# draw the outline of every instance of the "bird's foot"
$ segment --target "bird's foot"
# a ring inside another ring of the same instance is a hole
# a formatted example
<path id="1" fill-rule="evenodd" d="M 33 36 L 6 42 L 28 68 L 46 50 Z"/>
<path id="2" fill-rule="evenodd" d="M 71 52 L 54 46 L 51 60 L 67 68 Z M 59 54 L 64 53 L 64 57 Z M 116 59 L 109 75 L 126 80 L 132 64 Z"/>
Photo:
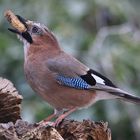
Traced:
<path id="1" fill-rule="evenodd" d="M 78 108 L 75 108 L 71 109 L 65 113 L 59 116 L 55 121 L 53 126 L 56 127 L 70 114 L 76 110 Z"/>
<path id="2" fill-rule="evenodd" d="M 55 126 L 54 122 L 49 121 L 45 121 L 43 120 L 35 124 L 38 125 L 39 125 L 47 127 L 51 126 L 54 127 Z"/>
<path id="3" fill-rule="evenodd" d="M 64 120 L 63 116 L 62 119 L 60 116 L 59 118 L 54 121 L 56 122 L 46 121 L 43 120 L 35 124 L 35 125 L 40 126 L 51 127 L 49 126 L 54 127 L 58 127 L 58 125 Z"/>
<path id="4" fill-rule="evenodd" d="M 56 115 L 55 113 L 49 116 L 45 119 L 35 124 L 37 125 L 41 125 L 50 126 L 54 126 L 54 122 L 49 121 L 57 116 Z"/>
<path id="5" fill-rule="evenodd" d="M 58 127 L 59 124 L 64 120 L 65 116 L 66 115 L 62 115 L 56 119 L 53 125 L 53 127 Z"/>
<path id="6" fill-rule="evenodd" d="M 41 125 L 50 126 L 57 127 L 63 120 L 65 118 L 70 114 L 76 110 L 78 108 L 76 108 L 76 107 L 69 110 L 63 114 L 60 115 L 55 121 L 56 122 L 51 122 L 50 120 L 56 117 L 57 117 L 57 113 L 55 112 L 53 112 L 55 113 L 49 116 L 45 119 L 36 124 L 37 125 Z"/>

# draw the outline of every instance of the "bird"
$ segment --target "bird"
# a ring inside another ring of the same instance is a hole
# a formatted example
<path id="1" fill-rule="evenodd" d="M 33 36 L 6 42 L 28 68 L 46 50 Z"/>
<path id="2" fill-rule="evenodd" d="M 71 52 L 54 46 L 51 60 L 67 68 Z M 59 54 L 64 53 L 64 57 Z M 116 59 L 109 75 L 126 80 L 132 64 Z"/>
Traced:
<path id="1" fill-rule="evenodd" d="M 46 123 L 56 117 L 55 125 L 59 124 L 62 120 L 72 113 L 79 109 L 85 108 L 90 106 L 97 102 L 97 101 L 111 99 L 119 99 L 130 102 L 140 104 L 140 98 L 123 90 L 119 88 L 109 79 L 98 72 L 90 68 L 69 54 L 63 51 L 60 46 L 58 41 L 54 34 L 48 29 L 48 27 L 43 24 L 25 19 L 18 15 L 16 15 L 22 24 L 24 24 L 27 30 L 23 32 L 16 29 L 9 29 L 11 32 L 16 33 L 19 39 L 23 42 L 24 50 L 24 71 L 27 81 L 33 90 L 38 94 L 54 108 L 54 113 L 47 117 L 47 118 L 42 121 Z"/>

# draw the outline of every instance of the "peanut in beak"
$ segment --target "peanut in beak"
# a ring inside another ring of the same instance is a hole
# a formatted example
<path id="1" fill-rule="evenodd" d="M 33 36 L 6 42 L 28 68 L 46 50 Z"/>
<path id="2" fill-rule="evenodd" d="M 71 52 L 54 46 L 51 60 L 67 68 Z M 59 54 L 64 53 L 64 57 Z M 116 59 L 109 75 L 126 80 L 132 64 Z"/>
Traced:
<path id="1" fill-rule="evenodd" d="M 22 23 L 19 19 L 11 10 L 7 10 L 7 12 L 6 10 L 4 14 L 6 18 L 13 27 L 20 32 L 26 32 L 27 30 L 26 26 Z"/>
<path id="2" fill-rule="evenodd" d="M 9 22 L 14 28 L 15 29 L 12 29 L 8 28 L 8 30 L 12 32 L 20 35 L 30 43 L 34 42 L 33 41 L 31 36 L 28 31 L 29 27 L 30 29 L 33 23 L 32 21 L 25 20 L 25 19 L 18 15 L 16 15 L 10 10 L 6 10 L 4 14 L 7 19 Z"/>

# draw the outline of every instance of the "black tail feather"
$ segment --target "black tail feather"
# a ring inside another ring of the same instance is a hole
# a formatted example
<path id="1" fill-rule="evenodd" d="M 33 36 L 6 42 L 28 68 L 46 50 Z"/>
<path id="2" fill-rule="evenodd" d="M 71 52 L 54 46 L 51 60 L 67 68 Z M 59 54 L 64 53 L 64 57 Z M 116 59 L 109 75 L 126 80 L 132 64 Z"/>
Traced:
<path id="1" fill-rule="evenodd" d="M 116 95 L 122 99 L 126 101 L 138 104 L 140 104 L 140 98 L 133 95 L 128 94 L 124 93 L 116 93 L 110 92 L 111 94 Z"/>
<path id="2" fill-rule="evenodd" d="M 137 97 L 131 94 L 129 94 L 129 93 L 122 90 L 118 88 L 108 86 L 100 84 L 96 84 L 96 86 L 92 86 L 90 89 L 90 90 L 94 90 L 107 92 L 113 95 L 117 98 L 122 99 L 126 101 L 138 104 L 140 104 L 140 97 Z"/>

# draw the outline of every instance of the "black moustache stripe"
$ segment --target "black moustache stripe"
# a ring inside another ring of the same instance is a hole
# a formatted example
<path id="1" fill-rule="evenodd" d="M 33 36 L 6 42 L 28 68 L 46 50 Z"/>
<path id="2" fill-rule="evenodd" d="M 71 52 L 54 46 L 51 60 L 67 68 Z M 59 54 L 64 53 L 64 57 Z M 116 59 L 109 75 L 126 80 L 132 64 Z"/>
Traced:
<path id="1" fill-rule="evenodd" d="M 22 37 L 27 40 L 30 44 L 34 42 L 33 41 L 31 36 L 27 31 L 22 33 Z"/>

